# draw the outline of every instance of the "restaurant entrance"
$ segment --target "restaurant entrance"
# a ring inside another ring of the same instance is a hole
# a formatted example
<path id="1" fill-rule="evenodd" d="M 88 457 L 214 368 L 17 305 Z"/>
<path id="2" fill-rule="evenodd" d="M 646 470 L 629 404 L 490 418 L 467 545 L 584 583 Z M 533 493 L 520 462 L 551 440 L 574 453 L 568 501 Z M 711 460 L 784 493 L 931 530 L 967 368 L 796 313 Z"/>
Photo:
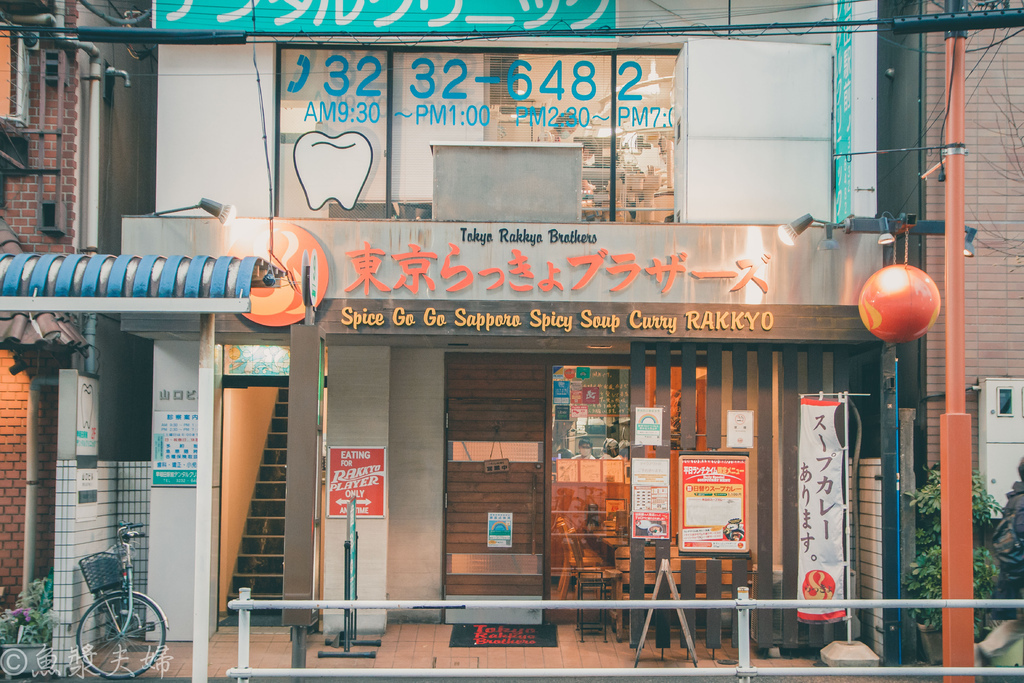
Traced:
<path id="1" fill-rule="evenodd" d="M 547 380 L 543 361 L 537 356 L 532 361 L 512 362 L 508 356 L 449 356 L 447 363 L 446 396 L 447 447 L 445 477 L 445 597 L 482 598 L 543 598 L 546 553 L 544 453 Z M 483 614 L 478 611 L 448 610 L 447 622 L 540 623 L 541 611 L 512 610 Z"/>

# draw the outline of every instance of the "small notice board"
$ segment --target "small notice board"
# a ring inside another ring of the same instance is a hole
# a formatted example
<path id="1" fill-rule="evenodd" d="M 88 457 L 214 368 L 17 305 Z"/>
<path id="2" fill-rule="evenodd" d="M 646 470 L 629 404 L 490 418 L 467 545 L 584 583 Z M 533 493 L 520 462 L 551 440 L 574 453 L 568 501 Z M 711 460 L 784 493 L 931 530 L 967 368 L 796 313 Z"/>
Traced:
<path id="1" fill-rule="evenodd" d="M 750 542 L 746 535 L 748 488 L 747 478 L 749 459 L 746 455 L 724 456 L 705 454 L 683 454 L 679 461 L 680 503 L 679 546 L 680 552 L 724 552 L 749 553 Z"/>
<path id="2" fill-rule="evenodd" d="M 349 503 L 355 501 L 358 518 L 385 518 L 386 474 L 386 455 L 384 447 L 330 447 L 328 451 L 328 517 L 346 517 Z"/>

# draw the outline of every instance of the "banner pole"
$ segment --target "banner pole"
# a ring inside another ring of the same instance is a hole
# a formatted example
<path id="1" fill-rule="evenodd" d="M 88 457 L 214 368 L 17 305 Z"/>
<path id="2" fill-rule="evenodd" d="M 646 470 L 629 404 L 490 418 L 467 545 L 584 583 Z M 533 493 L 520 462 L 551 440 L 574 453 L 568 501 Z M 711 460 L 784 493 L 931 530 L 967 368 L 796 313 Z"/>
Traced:
<path id="1" fill-rule="evenodd" d="M 852 500 L 854 493 L 854 476 L 856 476 L 852 469 L 852 460 L 850 450 L 849 417 L 849 392 L 842 392 L 841 399 L 844 412 L 844 454 L 847 477 L 846 526 L 847 545 L 846 565 L 846 599 L 853 599 L 852 576 L 852 568 L 854 551 L 853 546 L 853 521 L 851 513 L 853 509 Z M 852 610 L 848 608 L 846 617 L 847 625 L 847 642 L 852 642 Z"/>

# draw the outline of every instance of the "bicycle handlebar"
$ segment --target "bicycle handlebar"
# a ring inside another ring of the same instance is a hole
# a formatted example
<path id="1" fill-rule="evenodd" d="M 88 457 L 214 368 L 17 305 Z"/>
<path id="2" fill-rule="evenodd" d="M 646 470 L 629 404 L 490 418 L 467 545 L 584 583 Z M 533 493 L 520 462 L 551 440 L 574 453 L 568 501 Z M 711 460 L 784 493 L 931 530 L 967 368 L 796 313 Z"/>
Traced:
<path id="1" fill-rule="evenodd" d="M 138 531 L 132 531 L 135 529 L 143 527 L 143 525 L 138 523 L 133 523 L 121 522 L 117 531 L 118 537 L 124 539 L 132 539 L 134 538 L 145 537 L 145 533 Z"/>

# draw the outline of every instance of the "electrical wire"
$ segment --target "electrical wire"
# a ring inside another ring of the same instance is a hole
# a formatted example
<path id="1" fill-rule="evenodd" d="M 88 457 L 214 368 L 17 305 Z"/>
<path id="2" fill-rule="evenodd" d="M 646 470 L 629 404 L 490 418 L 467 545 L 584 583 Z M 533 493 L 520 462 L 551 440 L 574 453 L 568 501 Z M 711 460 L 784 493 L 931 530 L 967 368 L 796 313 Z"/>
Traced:
<path id="1" fill-rule="evenodd" d="M 270 263 L 276 262 L 283 267 L 280 260 L 276 259 L 274 252 L 274 236 L 273 177 L 270 159 L 265 107 L 262 91 L 261 79 L 255 43 L 252 50 L 252 60 L 255 73 L 259 107 L 268 183 L 268 192 L 269 196 L 268 207 L 269 232 L 268 251 Z M 255 0 L 251 0 L 253 30 L 256 31 L 256 23 Z"/>

